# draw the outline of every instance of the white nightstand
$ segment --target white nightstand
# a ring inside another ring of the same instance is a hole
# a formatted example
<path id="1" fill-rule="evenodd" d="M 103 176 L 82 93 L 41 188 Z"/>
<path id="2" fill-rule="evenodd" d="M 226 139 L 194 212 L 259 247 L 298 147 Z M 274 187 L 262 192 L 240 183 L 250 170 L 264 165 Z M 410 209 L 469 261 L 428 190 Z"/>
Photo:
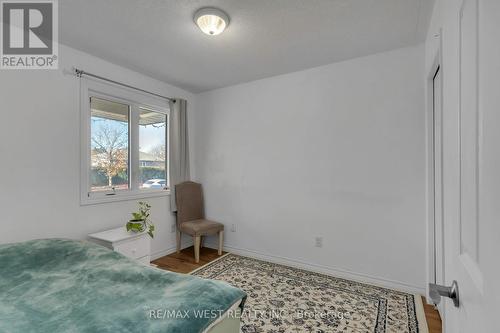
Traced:
<path id="1" fill-rule="evenodd" d="M 122 227 L 97 233 L 89 234 L 88 236 L 92 242 L 99 244 L 120 253 L 128 257 L 136 260 L 146 265 L 150 265 L 150 253 L 151 249 L 150 240 L 150 236 L 145 232 L 141 233 L 127 232 L 126 227 Z"/>

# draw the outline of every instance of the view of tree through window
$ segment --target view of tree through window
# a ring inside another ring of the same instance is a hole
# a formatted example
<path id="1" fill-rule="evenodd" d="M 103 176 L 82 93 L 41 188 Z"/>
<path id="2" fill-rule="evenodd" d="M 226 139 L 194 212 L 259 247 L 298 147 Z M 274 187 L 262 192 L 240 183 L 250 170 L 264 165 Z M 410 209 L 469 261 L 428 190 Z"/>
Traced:
<path id="1" fill-rule="evenodd" d="M 139 186 L 142 188 L 163 189 L 167 186 L 166 167 L 166 130 L 167 126 L 165 114 L 144 108 L 140 108 L 139 125 Z"/>
<path id="2" fill-rule="evenodd" d="M 90 177 L 91 191 L 104 191 L 124 189 L 129 189 L 129 106 L 125 104 L 109 101 L 103 99 L 92 97 L 91 102 L 91 167 Z"/>

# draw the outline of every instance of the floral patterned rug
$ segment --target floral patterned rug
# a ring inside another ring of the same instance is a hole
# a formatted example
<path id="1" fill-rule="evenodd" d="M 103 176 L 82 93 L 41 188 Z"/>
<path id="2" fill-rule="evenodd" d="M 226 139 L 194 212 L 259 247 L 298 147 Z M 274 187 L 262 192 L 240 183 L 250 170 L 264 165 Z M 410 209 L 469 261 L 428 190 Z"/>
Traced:
<path id="1" fill-rule="evenodd" d="M 329 332 L 410 333 L 428 333 L 420 297 L 414 295 L 303 270 L 232 254 L 227 255 L 196 270 L 192 274 L 201 277 L 222 280 L 242 289 L 248 294 L 242 318 L 242 333 L 291 333 L 312 332 L 316 333 Z"/>

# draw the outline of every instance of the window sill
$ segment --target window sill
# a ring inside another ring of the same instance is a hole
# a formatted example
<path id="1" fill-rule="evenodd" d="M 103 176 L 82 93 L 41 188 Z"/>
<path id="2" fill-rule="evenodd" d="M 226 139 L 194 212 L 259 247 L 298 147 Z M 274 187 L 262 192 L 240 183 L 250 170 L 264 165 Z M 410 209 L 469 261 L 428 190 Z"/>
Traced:
<path id="1" fill-rule="evenodd" d="M 114 195 L 98 197 L 92 197 L 82 196 L 80 201 L 80 205 L 83 206 L 99 204 L 112 202 L 129 201 L 140 199 L 144 199 L 149 198 L 170 196 L 170 190 L 163 190 L 161 191 L 149 191 L 129 193 L 119 193 Z"/>

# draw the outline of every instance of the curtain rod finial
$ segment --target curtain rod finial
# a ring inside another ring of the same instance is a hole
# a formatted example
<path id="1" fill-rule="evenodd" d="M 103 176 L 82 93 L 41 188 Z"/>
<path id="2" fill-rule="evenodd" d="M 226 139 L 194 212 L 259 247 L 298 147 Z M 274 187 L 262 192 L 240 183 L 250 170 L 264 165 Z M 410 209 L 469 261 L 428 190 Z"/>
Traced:
<path id="1" fill-rule="evenodd" d="M 83 74 L 83 70 L 77 69 L 79 68 L 74 67 L 74 71 L 75 75 L 79 78 L 81 78 Z"/>

